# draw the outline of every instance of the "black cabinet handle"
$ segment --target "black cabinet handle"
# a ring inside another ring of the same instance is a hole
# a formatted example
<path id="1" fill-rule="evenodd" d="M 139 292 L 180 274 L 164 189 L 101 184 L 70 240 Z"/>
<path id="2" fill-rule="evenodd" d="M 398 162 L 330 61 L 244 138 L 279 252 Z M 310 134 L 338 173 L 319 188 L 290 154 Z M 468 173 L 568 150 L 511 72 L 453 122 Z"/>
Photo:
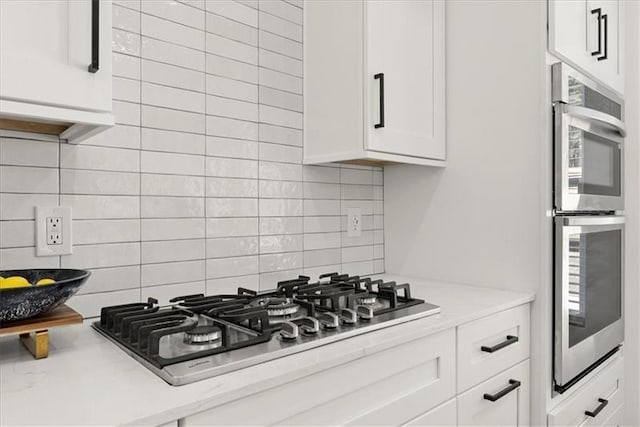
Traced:
<path id="1" fill-rule="evenodd" d="M 91 20 L 92 24 L 91 33 L 91 63 L 88 67 L 88 72 L 92 73 L 96 73 L 99 69 L 99 32 L 100 28 L 99 19 L 99 0 L 91 0 Z"/>
<path id="2" fill-rule="evenodd" d="M 597 58 L 598 61 L 600 61 L 608 59 L 608 17 L 605 13 L 603 16 L 602 14 L 602 19 L 604 27 L 604 52 L 603 56 Z"/>
<path id="3" fill-rule="evenodd" d="M 511 379 L 509 381 L 510 385 L 505 388 L 499 392 L 495 394 L 491 394 L 485 393 L 483 396 L 484 399 L 494 402 L 498 400 L 517 388 L 521 386 L 521 382 L 517 380 Z"/>
<path id="4" fill-rule="evenodd" d="M 519 339 L 517 336 L 507 335 L 506 340 L 492 347 L 484 346 L 481 347 L 481 351 L 491 353 L 513 344 L 519 341 Z"/>
<path id="5" fill-rule="evenodd" d="M 608 404 L 608 400 L 606 399 L 600 398 L 598 399 L 599 403 L 598 407 L 592 412 L 593 411 L 585 411 L 585 415 L 595 418 Z"/>
<path id="6" fill-rule="evenodd" d="M 382 128 L 385 126 L 384 109 L 384 73 L 379 73 L 374 75 L 374 79 L 379 79 L 379 93 L 380 115 L 380 119 L 379 123 L 375 124 L 373 128 Z"/>
<path id="7" fill-rule="evenodd" d="M 602 42 L 601 21 L 602 17 L 601 8 L 599 8 L 591 10 L 591 14 L 597 14 L 598 32 L 598 49 L 595 51 L 591 52 L 591 55 L 594 56 L 600 55 L 602 52 Z"/>

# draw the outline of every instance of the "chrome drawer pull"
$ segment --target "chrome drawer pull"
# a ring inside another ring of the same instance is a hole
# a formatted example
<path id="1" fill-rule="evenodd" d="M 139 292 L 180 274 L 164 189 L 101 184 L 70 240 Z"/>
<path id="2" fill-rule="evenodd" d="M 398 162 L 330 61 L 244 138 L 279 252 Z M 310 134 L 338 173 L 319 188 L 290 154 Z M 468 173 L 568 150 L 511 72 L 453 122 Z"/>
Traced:
<path id="1" fill-rule="evenodd" d="M 598 400 L 600 404 L 599 405 L 593 412 L 591 411 L 585 411 L 585 415 L 595 418 L 608 404 L 609 403 L 607 399 L 599 398 Z"/>
<path id="2" fill-rule="evenodd" d="M 489 401 L 494 402 L 498 400 L 511 392 L 521 386 L 521 382 L 517 380 L 512 379 L 508 380 L 510 385 L 505 388 L 499 392 L 495 394 L 491 394 L 485 393 L 483 396 L 484 399 Z"/>
<path id="3" fill-rule="evenodd" d="M 513 344 L 519 341 L 519 339 L 517 336 L 507 335 L 506 340 L 492 347 L 484 346 L 481 347 L 481 351 L 491 353 Z"/>

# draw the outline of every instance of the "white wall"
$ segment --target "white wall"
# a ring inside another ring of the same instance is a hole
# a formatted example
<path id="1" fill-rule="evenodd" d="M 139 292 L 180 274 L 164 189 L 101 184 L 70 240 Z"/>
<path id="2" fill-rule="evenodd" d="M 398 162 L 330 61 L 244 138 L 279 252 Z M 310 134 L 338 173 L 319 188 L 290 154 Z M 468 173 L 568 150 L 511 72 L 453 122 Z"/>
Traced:
<path id="1" fill-rule="evenodd" d="M 640 4 L 636 2 L 627 2 L 626 21 L 627 36 L 626 107 L 626 122 L 628 130 L 628 136 L 626 140 L 626 215 L 627 219 L 626 228 L 626 278 L 625 311 L 626 320 L 625 327 L 626 387 L 626 417 L 625 424 L 630 425 L 640 425 L 640 370 L 639 366 L 640 354 L 639 348 L 640 336 L 640 317 L 638 309 L 640 305 L 640 294 L 638 286 L 640 263 L 638 262 L 640 237 L 640 174 L 638 170 L 640 163 L 640 150 L 638 146 L 640 142 L 640 33 L 638 26 L 640 19 Z"/>

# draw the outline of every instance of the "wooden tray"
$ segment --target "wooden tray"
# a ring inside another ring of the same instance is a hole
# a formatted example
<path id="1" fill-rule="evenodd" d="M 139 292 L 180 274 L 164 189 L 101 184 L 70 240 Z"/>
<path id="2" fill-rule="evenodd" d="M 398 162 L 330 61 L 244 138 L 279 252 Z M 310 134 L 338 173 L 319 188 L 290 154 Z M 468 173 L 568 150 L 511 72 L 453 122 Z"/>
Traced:
<path id="1" fill-rule="evenodd" d="M 0 335 L 18 334 L 23 345 L 33 354 L 36 359 L 46 358 L 48 355 L 48 329 L 52 327 L 82 323 L 83 317 L 73 309 L 63 304 L 49 312 L 33 318 L 9 322 L 5 322 L 0 325 Z M 34 332 L 34 336 L 30 335 Z"/>

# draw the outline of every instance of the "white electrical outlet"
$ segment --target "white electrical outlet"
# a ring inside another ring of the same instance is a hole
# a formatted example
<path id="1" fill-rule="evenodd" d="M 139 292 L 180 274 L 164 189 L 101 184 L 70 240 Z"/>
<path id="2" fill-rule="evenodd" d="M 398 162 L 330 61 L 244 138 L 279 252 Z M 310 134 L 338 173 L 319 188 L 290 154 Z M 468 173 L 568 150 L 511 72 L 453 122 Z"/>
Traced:
<path id="1" fill-rule="evenodd" d="M 71 207 L 44 207 L 36 206 L 36 252 L 37 256 L 47 256 L 66 255 L 72 253 L 72 214 Z"/>
<path id="2" fill-rule="evenodd" d="M 357 237 L 361 236 L 361 232 L 362 226 L 361 224 L 362 220 L 361 215 L 361 208 L 349 208 L 347 211 L 347 237 Z"/>

